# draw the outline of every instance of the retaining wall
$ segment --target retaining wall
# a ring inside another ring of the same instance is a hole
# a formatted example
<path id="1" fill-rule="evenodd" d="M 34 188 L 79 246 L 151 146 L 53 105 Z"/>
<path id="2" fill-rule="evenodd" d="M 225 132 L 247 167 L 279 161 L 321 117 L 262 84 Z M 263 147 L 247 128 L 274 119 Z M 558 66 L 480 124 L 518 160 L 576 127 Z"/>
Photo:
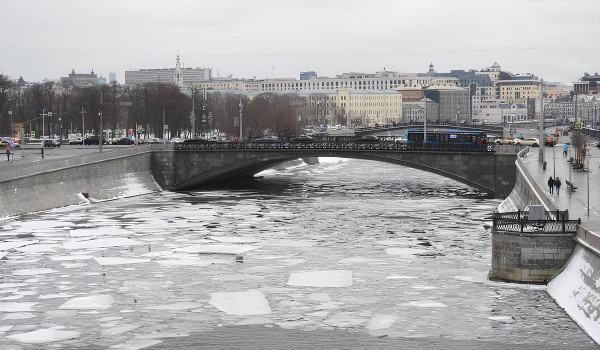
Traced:
<path id="1" fill-rule="evenodd" d="M 0 218 L 6 218 L 65 206 L 88 203 L 94 200 L 106 200 L 143 194 L 161 190 L 160 186 L 156 183 L 152 175 L 151 162 L 151 147 L 137 147 L 126 150 L 117 150 L 95 155 L 60 160 L 32 165 L 21 169 L 17 168 L 2 173 L 0 181 Z"/>
<path id="2" fill-rule="evenodd" d="M 554 243 L 556 251 L 540 242 L 536 242 L 534 237 L 509 237 L 505 235 L 496 233 L 492 235 L 492 270 L 497 265 L 497 274 L 509 280 L 514 280 L 528 278 L 541 278 L 542 274 L 535 270 L 524 271 L 514 268 L 510 271 L 504 264 L 510 263 L 515 266 L 520 260 L 523 267 L 535 267 L 536 254 L 540 254 L 539 258 L 549 259 L 549 265 L 557 258 L 562 258 L 562 253 L 571 246 L 572 252 L 561 269 L 556 270 L 553 276 L 545 277 L 550 280 L 547 286 L 547 290 L 550 295 L 568 314 L 596 343 L 600 344 L 600 235 L 578 226 L 576 236 L 567 238 L 572 242 L 567 242 L 562 238 Z M 517 176 L 514 189 L 497 209 L 502 212 L 521 210 L 528 210 L 529 206 L 534 204 L 543 205 L 547 211 L 555 211 L 556 208 L 525 168 L 522 159 L 527 153 L 520 153 L 517 162 Z M 533 266 L 524 258 L 533 252 Z"/>
<path id="3" fill-rule="evenodd" d="M 511 232 L 492 232 L 492 265 L 491 278 L 508 281 L 527 283 L 543 283 L 549 281 L 563 266 L 574 250 L 575 244 L 571 234 L 542 234 Z"/>

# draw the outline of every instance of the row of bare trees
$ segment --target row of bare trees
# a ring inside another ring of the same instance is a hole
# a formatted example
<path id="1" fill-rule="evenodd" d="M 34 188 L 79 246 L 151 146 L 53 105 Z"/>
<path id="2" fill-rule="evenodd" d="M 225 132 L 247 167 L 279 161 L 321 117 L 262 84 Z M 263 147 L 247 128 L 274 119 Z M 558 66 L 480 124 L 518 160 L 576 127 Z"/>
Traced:
<path id="1" fill-rule="evenodd" d="M 256 137 L 268 133 L 287 138 L 301 132 L 297 115 L 308 114 L 315 108 L 308 107 L 307 101 L 299 102 L 297 96 L 266 93 L 260 94 L 251 99 L 244 94 L 224 93 L 209 91 L 205 94 L 199 89 L 181 90 L 173 84 L 151 83 L 140 86 L 121 85 L 116 83 L 105 85 L 91 85 L 76 87 L 60 82 L 47 80 L 41 83 L 27 84 L 22 79 L 14 80 L 0 73 L 0 136 L 5 137 L 18 134 L 21 128 L 28 137 L 33 131 L 36 135 L 44 135 L 64 139 L 67 134 L 97 134 L 100 127 L 100 114 L 102 110 L 102 126 L 103 130 L 143 129 L 137 137 L 190 137 L 218 133 L 223 133 L 232 139 L 239 135 L 239 127 L 236 120 L 240 115 L 240 105 L 242 109 L 243 138 Z M 197 121 L 192 124 L 190 115 L 193 110 Z"/>

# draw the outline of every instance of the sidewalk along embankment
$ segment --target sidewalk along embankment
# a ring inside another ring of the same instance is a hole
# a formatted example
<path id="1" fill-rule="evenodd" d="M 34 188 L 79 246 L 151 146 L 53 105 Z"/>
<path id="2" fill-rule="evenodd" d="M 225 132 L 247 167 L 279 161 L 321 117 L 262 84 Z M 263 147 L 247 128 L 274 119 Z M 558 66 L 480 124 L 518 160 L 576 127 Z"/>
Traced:
<path id="1" fill-rule="evenodd" d="M 578 225 L 577 234 L 573 238 L 575 242 L 573 252 L 568 259 L 563 268 L 556 273 L 547 285 L 547 291 L 551 296 L 569 315 L 596 343 L 600 344 L 600 235 Z M 527 211 L 531 205 L 543 205 L 546 211 L 556 212 L 557 208 L 528 171 L 522 159 L 527 156 L 528 149 L 526 148 L 519 153 L 516 163 L 517 174 L 514 189 L 510 194 L 498 207 L 498 212 Z M 541 246 L 532 248 L 534 254 L 536 249 L 543 250 L 548 248 Z M 578 213 L 570 213 L 572 217 Z M 569 208 L 559 208 L 563 210 Z"/>
<path id="2" fill-rule="evenodd" d="M 12 217 L 67 206 L 114 199 L 150 193 L 162 190 L 152 175 L 151 163 L 152 153 L 150 146 L 141 146 L 122 150 L 118 150 L 80 157 L 76 157 L 37 164 L 3 172 L 0 178 L 0 219 Z"/>

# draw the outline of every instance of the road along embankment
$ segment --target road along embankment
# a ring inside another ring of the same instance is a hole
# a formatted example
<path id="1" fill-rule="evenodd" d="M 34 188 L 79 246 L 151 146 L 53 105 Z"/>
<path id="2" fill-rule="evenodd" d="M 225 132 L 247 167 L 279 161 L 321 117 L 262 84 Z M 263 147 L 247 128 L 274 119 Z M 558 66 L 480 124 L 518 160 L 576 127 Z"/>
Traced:
<path id="1" fill-rule="evenodd" d="M 547 286 L 547 291 L 552 297 L 587 334 L 596 342 L 600 344 L 600 235 L 578 226 L 572 253 L 562 268 L 552 278 Z M 517 175 L 514 189 L 498 208 L 498 212 L 527 211 L 531 205 L 543 205 L 546 211 L 557 211 L 556 207 L 528 171 L 522 159 L 527 156 L 527 150 L 523 150 L 516 161 Z M 566 246 L 549 247 L 544 241 L 543 235 L 539 235 L 536 246 L 525 248 L 529 250 L 521 252 L 524 260 L 526 256 L 541 256 L 553 259 L 554 254 L 559 254 Z M 493 249 L 492 255 L 496 254 L 501 255 L 502 251 Z M 570 213 L 572 219 L 578 213 Z M 509 259 L 505 255 L 502 260 Z M 497 256 L 492 259 L 498 259 L 501 257 Z"/>
<path id="2" fill-rule="evenodd" d="M 56 160 L 5 171 L 0 175 L 0 219 L 62 207 L 144 194 L 162 190 L 152 177 L 151 161 L 152 154 L 150 146 L 139 146 L 91 155 Z"/>

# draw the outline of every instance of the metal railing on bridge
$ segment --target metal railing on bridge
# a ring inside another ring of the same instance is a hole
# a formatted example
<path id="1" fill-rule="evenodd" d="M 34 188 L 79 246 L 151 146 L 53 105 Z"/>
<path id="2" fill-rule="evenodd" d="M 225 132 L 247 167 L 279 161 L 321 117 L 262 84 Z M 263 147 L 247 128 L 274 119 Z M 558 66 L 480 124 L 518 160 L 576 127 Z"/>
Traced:
<path id="1" fill-rule="evenodd" d="M 528 211 L 507 212 L 501 213 L 497 212 L 493 213 L 493 228 L 492 232 L 533 233 L 542 234 L 575 234 L 577 231 L 577 226 L 581 224 L 581 220 L 568 220 L 568 211 L 560 211 L 544 211 L 544 217 L 541 219 L 535 218 L 531 218 Z"/>
<path id="2" fill-rule="evenodd" d="M 175 150 L 258 150 L 262 149 L 285 150 L 301 150 L 305 149 L 320 150 L 373 150 L 396 151 L 427 151 L 450 152 L 494 152 L 494 144 L 470 145 L 448 144 L 407 144 L 391 138 L 388 140 L 385 139 L 373 142 L 365 142 L 351 138 L 347 139 L 339 138 L 325 138 L 316 140 L 312 142 L 293 142 L 289 141 L 267 142 L 217 142 L 195 143 L 179 143 L 175 144 Z"/>

